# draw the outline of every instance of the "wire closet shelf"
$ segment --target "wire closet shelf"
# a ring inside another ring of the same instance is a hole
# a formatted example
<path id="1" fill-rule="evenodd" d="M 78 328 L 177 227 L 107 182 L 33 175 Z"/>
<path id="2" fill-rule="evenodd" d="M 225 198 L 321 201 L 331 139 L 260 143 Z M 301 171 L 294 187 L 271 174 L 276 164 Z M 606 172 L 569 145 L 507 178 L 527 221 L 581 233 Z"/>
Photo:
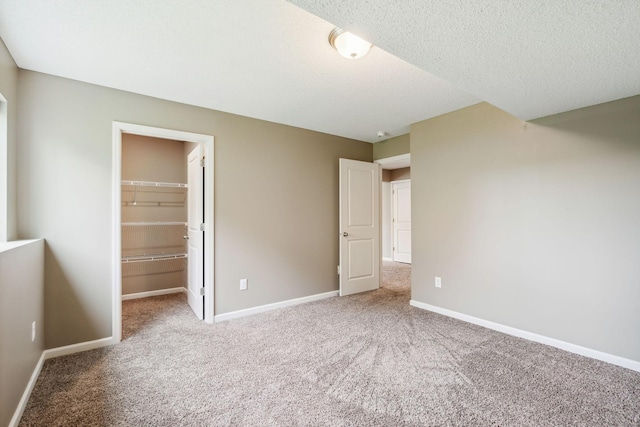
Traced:
<path id="1" fill-rule="evenodd" d="M 188 184 L 182 183 L 145 181 L 121 180 L 122 192 L 122 205 L 130 207 L 138 206 L 143 207 L 155 206 L 160 207 L 184 207 L 186 201 Z"/>

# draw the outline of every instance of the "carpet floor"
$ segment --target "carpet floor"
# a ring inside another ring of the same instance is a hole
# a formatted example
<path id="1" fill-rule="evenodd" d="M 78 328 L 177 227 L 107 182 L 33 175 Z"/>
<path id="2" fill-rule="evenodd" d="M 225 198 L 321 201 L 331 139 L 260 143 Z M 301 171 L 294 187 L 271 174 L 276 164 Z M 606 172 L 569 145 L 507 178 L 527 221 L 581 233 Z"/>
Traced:
<path id="1" fill-rule="evenodd" d="M 427 426 L 640 426 L 640 373 L 572 354 L 409 306 L 409 266 L 387 263 L 382 289 L 352 296 L 332 298 L 212 325 L 203 324 L 194 317 L 181 294 L 123 302 L 124 339 L 121 344 L 46 361 L 19 426 Z"/>

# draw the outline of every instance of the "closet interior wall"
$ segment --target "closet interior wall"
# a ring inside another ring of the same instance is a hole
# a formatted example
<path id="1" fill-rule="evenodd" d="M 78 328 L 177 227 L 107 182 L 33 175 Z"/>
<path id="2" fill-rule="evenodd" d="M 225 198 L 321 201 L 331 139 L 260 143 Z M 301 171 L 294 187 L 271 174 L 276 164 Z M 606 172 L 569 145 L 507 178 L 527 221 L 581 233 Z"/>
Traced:
<path id="1" fill-rule="evenodd" d="M 122 296 L 187 287 L 187 276 L 186 240 L 182 237 L 186 234 L 187 208 L 187 171 L 185 153 L 185 142 L 127 134 L 123 134 L 122 144 Z"/>

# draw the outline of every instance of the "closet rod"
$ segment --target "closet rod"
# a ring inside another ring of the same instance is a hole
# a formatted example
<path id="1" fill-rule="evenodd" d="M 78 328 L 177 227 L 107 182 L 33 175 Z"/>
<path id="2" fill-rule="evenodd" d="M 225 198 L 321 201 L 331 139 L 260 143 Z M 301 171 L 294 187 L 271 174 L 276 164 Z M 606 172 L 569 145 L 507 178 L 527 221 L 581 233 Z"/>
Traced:
<path id="1" fill-rule="evenodd" d="M 124 222 L 123 221 L 122 226 L 187 226 L 187 222 Z"/>
<path id="2" fill-rule="evenodd" d="M 183 183 L 159 182 L 146 181 L 142 181 L 122 180 L 121 184 L 124 185 L 139 186 L 162 187 L 183 188 L 187 188 L 188 186 L 187 184 Z"/>

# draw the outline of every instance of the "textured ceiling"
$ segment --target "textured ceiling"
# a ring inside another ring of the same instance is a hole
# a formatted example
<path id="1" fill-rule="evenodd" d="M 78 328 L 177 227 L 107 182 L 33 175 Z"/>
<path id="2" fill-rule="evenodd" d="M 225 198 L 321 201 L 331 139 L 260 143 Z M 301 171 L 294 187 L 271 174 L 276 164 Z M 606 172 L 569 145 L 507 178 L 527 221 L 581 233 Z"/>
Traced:
<path id="1" fill-rule="evenodd" d="M 409 124 L 479 102 L 477 98 L 376 47 L 368 55 L 356 61 L 343 59 L 329 44 L 327 38 L 334 25 L 282 0 L 227 1 L 197 0 L 134 0 L 0 0 L 0 34 L 19 67 L 118 89 L 371 142 L 378 141 L 377 131 L 386 131 L 389 137 L 407 133 Z"/>
<path id="2" fill-rule="evenodd" d="M 640 0 L 585 1 L 581 0 L 528 1 L 482 0 L 449 1 L 421 0 L 289 0 L 161 0 L 0 0 L 0 36 L 21 68 L 166 99 L 371 142 L 378 141 L 377 131 L 386 131 L 389 138 L 406 132 L 412 123 L 484 101 L 526 120 L 640 94 Z M 352 62 L 341 57 L 328 45 L 327 36 L 336 24 L 373 42 L 375 47 L 363 58 Z"/>
<path id="3" fill-rule="evenodd" d="M 368 39 L 376 45 L 449 82 L 457 87 L 522 119 L 527 120 L 639 94 L 640 90 L 640 0 L 606 0 L 596 1 L 574 0 L 464 0 L 460 1 L 420 0 L 289 0 L 294 4 Z"/>

